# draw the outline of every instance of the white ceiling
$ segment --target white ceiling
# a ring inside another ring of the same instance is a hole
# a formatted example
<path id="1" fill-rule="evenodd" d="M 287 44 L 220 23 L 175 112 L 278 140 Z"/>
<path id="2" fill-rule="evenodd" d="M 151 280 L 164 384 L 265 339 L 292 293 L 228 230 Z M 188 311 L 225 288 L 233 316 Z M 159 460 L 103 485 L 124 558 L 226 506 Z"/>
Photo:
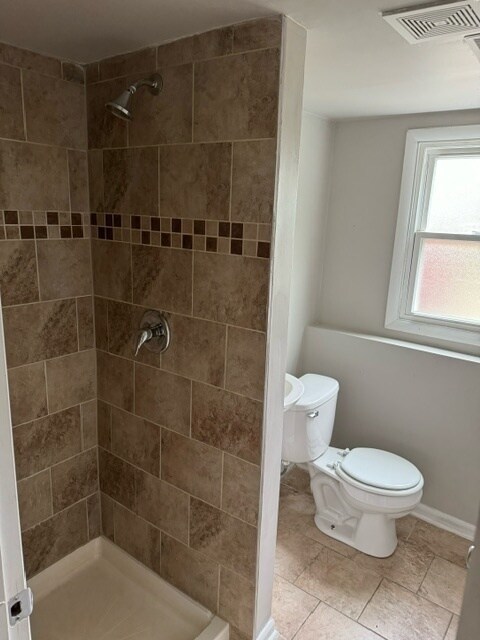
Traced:
<path id="1" fill-rule="evenodd" d="M 379 11 L 416 3 L 407 0 L 29 0 L 0 0 L 0 40 L 36 51 L 87 62 L 235 22 L 276 13 L 285 13 L 306 27 L 308 31 L 305 101 L 306 110 L 328 117 L 339 118 L 472 108 L 480 108 L 480 63 L 463 42 L 409 45 L 380 18 Z"/>

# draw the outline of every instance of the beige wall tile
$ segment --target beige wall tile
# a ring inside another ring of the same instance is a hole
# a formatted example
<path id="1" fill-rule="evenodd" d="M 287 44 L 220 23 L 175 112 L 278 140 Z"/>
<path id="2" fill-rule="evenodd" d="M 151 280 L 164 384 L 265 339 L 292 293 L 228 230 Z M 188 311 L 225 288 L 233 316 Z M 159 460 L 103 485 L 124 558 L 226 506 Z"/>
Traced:
<path id="1" fill-rule="evenodd" d="M 90 241 L 83 239 L 61 239 L 57 240 L 37 240 L 38 267 L 41 299 L 46 300 L 89 295 L 92 290 L 92 275 L 90 255 Z"/>
<path id="2" fill-rule="evenodd" d="M 190 428 L 190 408 L 191 382 L 185 378 L 142 365 L 136 363 L 135 368 L 135 413 L 156 423 L 167 427 L 180 433 L 189 434 Z"/>
<path id="3" fill-rule="evenodd" d="M 127 243 L 122 243 L 94 240 L 92 244 L 93 274 L 95 295 L 127 301 L 131 301 L 131 268 L 130 247 Z"/>
<path id="4" fill-rule="evenodd" d="M 97 400 L 97 419 L 98 423 L 97 427 L 98 433 L 98 445 L 104 449 L 111 450 L 111 416 L 112 408 L 109 404 L 105 403 L 100 400 Z"/>
<path id="5" fill-rule="evenodd" d="M 368 604 L 360 617 L 359 622 L 368 628 L 373 630 L 388 640 L 439 640 L 443 639 L 451 618 L 451 613 L 434 604 L 391 582 L 384 580 L 372 599 Z"/>
<path id="6" fill-rule="evenodd" d="M 108 351 L 108 301 L 102 298 L 95 296 L 94 299 L 94 313 L 95 335 L 95 347 L 104 351 Z"/>
<path id="7" fill-rule="evenodd" d="M 74 407 L 19 426 L 14 429 L 13 434 L 17 479 L 21 479 L 32 475 L 74 455 L 81 452 L 81 427 L 79 407 Z"/>
<path id="8" fill-rule="evenodd" d="M 219 605 L 219 615 L 230 622 L 249 637 L 252 637 L 253 629 L 254 603 L 255 595 L 254 584 L 248 580 L 234 572 L 229 570 L 222 566 L 220 576 Z"/>
<path id="9" fill-rule="evenodd" d="M 232 27 L 225 27 L 184 38 L 159 46 L 157 50 L 158 64 L 159 68 L 170 66 L 174 66 L 202 59 L 216 57 L 229 54 L 232 50 L 233 36 L 233 31 Z"/>
<path id="10" fill-rule="evenodd" d="M 257 332 L 230 327 L 229 326 L 227 340 L 226 383 L 227 389 L 258 400 L 263 400 L 264 394 L 266 345 L 266 334 Z"/>
<path id="11" fill-rule="evenodd" d="M 170 217 L 224 220 L 229 220 L 229 212 L 231 160 L 231 143 L 219 143 L 217 144 L 180 145 L 162 147 L 160 151 L 160 207 L 162 216 Z"/>
<path id="12" fill-rule="evenodd" d="M 281 16 L 275 16 L 271 18 L 262 18 L 258 20 L 249 21 L 234 25 L 234 35 L 233 50 L 236 52 L 281 46 L 282 30 L 282 20 Z"/>
<path id="13" fill-rule="evenodd" d="M 98 398 L 127 411 L 133 411 L 134 385 L 134 381 L 133 362 L 101 351 L 97 351 L 97 388 Z"/>
<path id="14" fill-rule="evenodd" d="M 88 541 L 86 501 L 81 501 L 38 525 L 25 531 L 22 537 L 25 566 L 27 577 L 30 577 L 73 551 Z"/>
<path id="15" fill-rule="evenodd" d="M 217 323 L 195 319 L 185 316 L 173 315 L 169 318 L 172 337 L 170 347 L 162 356 L 162 368 L 184 376 L 217 386 L 223 386 L 224 380 L 226 332 L 226 326 Z"/>
<path id="16" fill-rule="evenodd" d="M 51 470 L 52 485 L 53 507 L 55 513 L 98 491 L 98 478 L 97 453 L 95 447 L 68 460 L 53 466 Z"/>
<path id="17" fill-rule="evenodd" d="M 0 62 L 15 66 L 37 71 L 37 72 L 56 77 L 61 77 L 61 62 L 55 58 L 39 54 L 26 50 L 18 48 L 8 44 L 0 43 Z"/>
<path id="18" fill-rule="evenodd" d="M 276 152 L 276 139 L 255 141 L 235 142 L 233 146 L 232 199 L 231 219 L 240 221 L 249 222 L 271 223 L 272 219 L 275 188 Z"/>
<path id="19" fill-rule="evenodd" d="M 114 513 L 115 543 L 135 558 L 151 569 L 158 573 L 160 570 L 160 531 L 122 506 L 114 504 Z"/>
<path id="20" fill-rule="evenodd" d="M 4 326 L 8 367 L 13 367 L 49 358 L 53 358 L 76 351 L 78 347 L 77 334 L 76 305 L 75 299 L 52 302 L 47 302 L 4 308 Z"/>
<path id="21" fill-rule="evenodd" d="M 78 339 L 79 348 L 80 350 L 89 349 L 95 347 L 94 332 L 94 324 L 93 303 L 92 296 L 77 298 L 76 302 L 77 304 Z"/>
<path id="22" fill-rule="evenodd" d="M 161 467 L 162 479 L 205 501 L 220 507 L 221 482 L 222 474 L 222 454 L 219 450 L 173 432 L 162 429 L 162 458 Z"/>
<path id="23" fill-rule="evenodd" d="M 192 92 L 193 72 L 192 65 L 184 65 L 171 68 L 165 68 L 161 70 L 163 81 L 163 88 L 158 96 L 147 95 L 135 104 L 135 118 L 129 125 L 129 145 L 151 145 L 190 142 L 192 138 Z"/>
<path id="24" fill-rule="evenodd" d="M 467 570 L 452 563 L 437 557 L 434 559 L 418 592 L 422 596 L 427 599 L 458 615 L 460 614 L 463 600 Z"/>
<path id="25" fill-rule="evenodd" d="M 264 330 L 266 326 L 266 313 L 268 298 L 269 265 L 266 260 L 236 256 L 202 253 L 195 253 L 194 260 L 193 304 L 194 315 L 208 319 L 260 330 Z"/>
<path id="26" fill-rule="evenodd" d="M 125 78 L 116 79 L 87 85 L 88 143 L 89 148 L 98 149 L 104 147 L 119 147 L 126 146 L 127 140 L 127 123 L 117 118 L 107 111 L 105 104 L 114 99 L 123 91 L 127 88 Z"/>
<path id="27" fill-rule="evenodd" d="M 67 81 L 74 82 L 81 84 L 85 84 L 85 71 L 82 65 L 70 62 L 62 62 L 62 78 Z"/>
<path id="28" fill-rule="evenodd" d="M 70 207 L 72 212 L 89 212 L 89 205 L 87 153 L 83 151 L 68 150 L 68 157 L 69 178 L 70 196 Z"/>
<path id="29" fill-rule="evenodd" d="M 155 48 L 151 47 L 128 53 L 100 60 L 99 67 L 100 80 L 105 80 L 134 73 L 138 73 L 151 70 L 155 68 L 156 58 L 156 53 Z"/>
<path id="30" fill-rule="evenodd" d="M 336 640 L 381 640 L 380 636 L 360 625 L 324 603 L 320 604 L 310 617 L 309 617 L 296 636 L 300 640 L 331 640 L 333 637 Z"/>
<path id="31" fill-rule="evenodd" d="M 161 576 L 166 580 L 198 602 L 199 602 L 212 611 L 216 611 L 217 605 L 218 579 L 219 569 L 218 564 L 206 558 L 189 547 L 162 533 L 161 540 Z"/>
<path id="32" fill-rule="evenodd" d="M 235 516 L 253 525 L 257 525 L 259 503 L 260 485 L 260 468 L 256 465 L 244 461 L 232 456 L 225 454 L 224 459 L 222 493 L 222 509 Z"/>
<path id="33" fill-rule="evenodd" d="M 105 494 L 100 492 L 101 514 L 101 526 L 102 534 L 109 539 L 113 541 L 114 539 L 114 501 Z"/>
<path id="34" fill-rule="evenodd" d="M 13 425 L 23 423 L 41 417 L 47 413 L 47 400 L 46 391 L 45 370 L 43 362 L 12 369 L 8 373 L 9 385 L 10 405 Z"/>
<path id="35" fill-rule="evenodd" d="M 17 486 L 21 526 L 22 530 L 27 529 L 50 517 L 53 513 L 52 508 L 52 498 L 50 478 L 50 471 L 46 470 L 18 482 Z"/>
<path id="36" fill-rule="evenodd" d="M 34 144 L 28 144 L 1 140 L 0 145 L 0 162 L 2 169 L 0 176 L 0 209 L 15 210 L 44 210 L 65 211 L 69 209 L 67 154 L 65 149 Z"/>
<path id="37" fill-rule="evenodd" d="M 126 213 L 124 214 L 139 213 L 143 215 L 158 215 L 158 150 L 152 146 L 147 148 L 125 149 L 116 149 L 104 150 L 103 156 L 104 207 L 107 212 Z"/>
<path id="38" fill-rule="evenodd" d="M 270 138 L 276 136 L 279 74 L 279 50 L 268 50 L 209 60 L 195 64 L 194 111 L 194 141 L 219 141 L 231 139 Z"/>
<path id="39" fill-rule="evenodd" d="M 83 149 L 87 146 L 86 116 L 85 105 L 85 90 L 82 85 L 45 76 L 32 71 L 22 71 L 27 139 L 33 142 Z"/>
<path id="40" fill-rule="evenodd" d="M 112 407 L 111 414 L 111 451 L 136 466 L 156 476 L 160 476 L 160 427 L 144 419 Z"/>
<path id="41" fill-rule="evenodd" d="M 459 617 L 455 615 L 453 615 L 446 635 L 445 636 L 444 640 L 456 640 L 457 636 L 458 627 L 459 621 Z"/>
<path id="42" fill-rule="evenodd" d="M 132 250 L 133 280 L 133 302 L 148 307 L 158 308 L 179 313 L 190 313 L 192 302 L 192 252 L 147 246 L 133 245 Z"/>
<path id="43" fill-rule="evenodd" d="M 24 304 L 38 301 L 39 297 L 37 271 L 35 249 L 35 242 L 26 240 L 10 240 L 8 241 L 2 241 L 0 256 L 0 276 L 2 299 L 2 304 L 4 307 L 9 305 Z"/>
<path id="44" fill-rule="evenodd" d="M 313 563 L 303 572 L 295 582 L 295 585 L 319 599 L 332 606 L 349 617 L 357 619 L 381 582 L 381 578 L 377 573 L 360 567 L 351 560 L 329 549 L 324 548 Z"/>
<path id="45" fill-rule="evenodd" d="M 275 576 L 274 581 L 272 608 L 272 615 L 275 621 L 276 628 L 285 640 L 291 640 L 319 603 L 318 599 L 306 593 L 286 580 L 279 576 Z"/>
<path id="46" fill-rule="evenodd" d="M 89 192 L 89 207 L 91 212 L 100 212 L 104 211 L 104 198 L 103 175 L 103 154 L 102 150 L 96 149 L 88 150 L 88 170 Z"/>
<path id="47" fill-rule="evenodd" d="M 135 507 L 135 468 L 131 465 L 101 448 L 99 448 L 99 480 L 100 490 L 107 495 L 133 511 Z"/>
<path id="48" fill-rule="evenodd" d="M 190 515 L 190 546 L 252 581 L 255 577 L 257 529 L 196 498 L 191 498 Z"/>
<path id="49" fill-rule="evenodd" d="M 96 375 L 95 368 L 96 354 L 94 349 L 88 350 L 47 361 L 46 367 L 48 402 L 50 413 L 93 399 L 96 393 Z"/>
<path id="50" fill-rule="evenodd" d="M 87 502 L 88 531 L 89 540 L 99 537 L 101 534 L 101 512 L 100 493 L 97 491 L 96 493 L 88 497 Z"/>
<path id="51" fill-rule="evenodd" d="M 23 111 L 20 70 L 1 64 L 0 69 L 0 137 L 21 140 L 25 139 L 23 119 Z"/>
<path id="52" fill-rule="evenodd" d="M 82 404 L 80 408 L 81 412 L 82 437 L 83 443 L 83 449 L 85 450 L 97 445 L 98 438 L 97 435 L 97 400 L 94 399 Z"/>
<path id="53" fill-rule="evenodd" d="M 262 403 L 201 384 L 193 383 L 192 410 L 192 436 L 199 440 L 254 463 L 260 463 L 262 425 L 263 419 L 263 407 Z"/>
<path id="54" fill-rule="evenodd" d="M 137 511 L 139 515 L 167 533 L 184 543 L 188 542 L 188 526 L 189 496 L 175 487 L 138 470 L 136 475 Z"/>

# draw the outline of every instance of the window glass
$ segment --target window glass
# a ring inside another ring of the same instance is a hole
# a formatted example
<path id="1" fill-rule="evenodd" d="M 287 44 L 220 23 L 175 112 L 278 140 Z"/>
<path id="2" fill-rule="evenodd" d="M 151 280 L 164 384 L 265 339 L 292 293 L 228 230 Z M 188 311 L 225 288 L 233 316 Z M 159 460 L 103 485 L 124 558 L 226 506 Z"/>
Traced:
<path id="1" fill-rule="evenodd" d="M 447 233 L 480 234 L 480 156 L 464 156 L 450 157 L 438 157 L 435 163 L 429 203 L 426 231 Z"/>
<path id="2" fill-rule="evenodd" d="M 480 323 L 480 242 L 475 241 L 423 238 L 421 242 L 412 309 L 413 313 L 466 322 Z"/>

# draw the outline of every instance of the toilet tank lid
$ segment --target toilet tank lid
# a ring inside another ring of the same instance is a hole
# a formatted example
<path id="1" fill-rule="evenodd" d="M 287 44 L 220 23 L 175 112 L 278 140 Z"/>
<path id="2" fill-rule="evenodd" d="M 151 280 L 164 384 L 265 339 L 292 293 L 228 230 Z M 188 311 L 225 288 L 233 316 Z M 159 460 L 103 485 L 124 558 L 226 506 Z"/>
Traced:
<path id="1" fill-rule="evenodd" d="M 300 379 L 304 386 L 304 392 L 299 401 L 293 406 L 291 410 L 296 411 L 304 411 L 312 409 L 325 403 L 337 394 L 339 389 L 339 384 L 337 380 L 329 377 L 317 374 L 305 374 Z"/>

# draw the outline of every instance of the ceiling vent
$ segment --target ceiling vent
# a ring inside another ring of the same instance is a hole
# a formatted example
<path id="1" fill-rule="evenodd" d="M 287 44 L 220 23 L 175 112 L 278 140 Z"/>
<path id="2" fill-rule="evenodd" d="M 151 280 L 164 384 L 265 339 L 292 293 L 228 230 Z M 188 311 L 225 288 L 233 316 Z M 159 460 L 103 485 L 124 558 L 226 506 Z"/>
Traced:
<path id="1" fill-rule="evenodd" d="M 480 62 L 480 33 L 478 33 L 473 35 L 467 36 L 465 37 L 465 41 L 469 46 Z"/>
<path id="2" fill-rule="evenodd" d="M 459 40 L 470 34 L 480 31 L 480 10 L 478 0 L 470 0 L 469 2 L 463 1 L 419 5 L 414 7 L 384 12 L 382 16 L 387 22 L 411 44 L 433 41 Z"/>

